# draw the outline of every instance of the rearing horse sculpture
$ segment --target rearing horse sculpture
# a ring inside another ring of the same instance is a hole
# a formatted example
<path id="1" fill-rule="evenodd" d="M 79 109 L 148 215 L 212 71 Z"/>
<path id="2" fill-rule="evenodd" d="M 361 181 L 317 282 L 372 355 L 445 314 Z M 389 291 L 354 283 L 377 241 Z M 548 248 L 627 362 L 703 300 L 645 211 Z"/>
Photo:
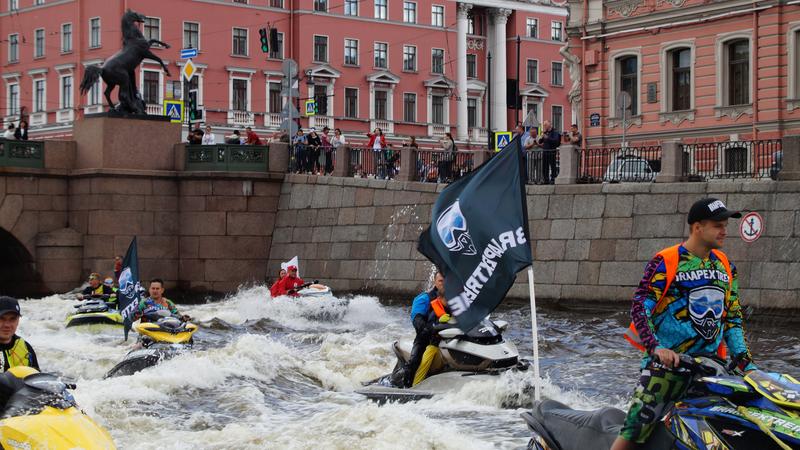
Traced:
<path id="1" fill-rule="evenodd" d="M 87 67 L 80 86 L 81 95 L 85 95 L 101 76 L 106 85 L 104 94 L 111 110 L 135 114 L 146 114 L 145 106 L 137 89 L 135 79 L 135 68 L 139 66 L 144 58 L 151 59 L 159 63 L 169 78 L 169 70 L 161 59 L 150 51 L 151 45 L 156 44 L 169 48 L 167 44 L 154 39 L 146 40 L 137 24 L 144 22 L 147 17 L 128 9 L 122 18 L 123 48 L 104 62 L 102 66 L 96 65 Z M 119 85 L 118 95 L 119 103 L 116 107 L 111 98 L 111 93 Z"/>

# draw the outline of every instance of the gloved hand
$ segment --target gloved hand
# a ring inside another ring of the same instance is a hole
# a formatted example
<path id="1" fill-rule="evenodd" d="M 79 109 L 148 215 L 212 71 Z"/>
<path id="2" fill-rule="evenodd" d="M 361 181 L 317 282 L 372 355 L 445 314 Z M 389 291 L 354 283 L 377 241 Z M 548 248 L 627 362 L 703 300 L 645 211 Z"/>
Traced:
<path id="1" fill-rule="evenodd" d="M 446 313 L 440 317 L 439 320 L 440 323 L 445 323 L 449 322 L 451 318 L 449 314 Z"/>

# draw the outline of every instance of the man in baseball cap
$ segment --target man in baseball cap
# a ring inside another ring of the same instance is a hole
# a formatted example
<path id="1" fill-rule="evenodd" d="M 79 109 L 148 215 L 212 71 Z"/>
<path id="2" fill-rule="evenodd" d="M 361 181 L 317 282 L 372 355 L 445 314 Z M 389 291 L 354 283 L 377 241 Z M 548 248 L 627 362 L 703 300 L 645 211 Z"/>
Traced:
<path id="1" fill-rule="evenodd" d="M 15 298 L 4 296 L 0 296 L 0 358 L 2 359 L 3 373 L 13 366 L 28 366 L 39 370 L 38 362 L 34 351 L 32 347 L 20 337 L 15 334 L 17 330 L 21 313 L 19 302 Z"/>
<path id="2" fill-rule="evenodd" d="M 271 295 L 273 298 L 284 295 L 298 296 L 297 289 L 305 283 L 298 275 L 298 268 L 293 265 L 287 266 L 287 275 L 273 286 L 271 289 Z"/>
<path id="3" fill-rule="evenodd" d="M 705 220 L 720 221 L 726 220 L 730 218 L 742 218 L 741 212 L 727 209 L 724 203 L 720 200 L 713 198 L 705 198 L 694 203 L 690 209 L 687 219 L 688 225 Z"/>

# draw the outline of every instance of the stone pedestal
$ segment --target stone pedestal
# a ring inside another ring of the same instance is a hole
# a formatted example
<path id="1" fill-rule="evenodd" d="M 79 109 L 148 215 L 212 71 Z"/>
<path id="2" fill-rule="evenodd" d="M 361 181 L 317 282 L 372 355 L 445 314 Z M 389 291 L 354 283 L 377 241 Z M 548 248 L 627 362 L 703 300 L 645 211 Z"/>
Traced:
<path id="1" fill-rule="evenodd" d="M 657 182 L 677 182 L 681 180 L 682 176 L 682 151 L 680 141 L 676 140 L 663 141 L 661 148 L 661 169 L 655 180 Z"/>
<path id="2" fill-rule="evenodd" d="M 782 168 L 778 175 L 778 180 L 800 180 L 800 136 L 796 135 L 791 136 L 784 136 L 782 140 Z"/>
<path id="3" fill-rule="evenodd" d="M 343 146 L 336 150 L 336 154 L 334 168 L 332 175 L 338 177 L 347 177 L 348 175 L 350 163 L 350 148 L 347 146 Z"/>
<path id="4" fill-rule="evenodd" d="M 576 147 L 570 144 L 562 144 L 559 148 L 559 173 L 555 180 L 555 184 L 575 184 L 578 173 L 578 164 L 580 155 L 579 148 Z"/>
<path id="5" fill-rule="evenodd" d="M 397 181 L 412 181 L 413 179 L 416 156 L 415 150 L 407 147 L 400 150 L 400 163 L 399 172 L 396 178 Z"/>
<path id="6" fill-rule="evenodd" d="M 289 143 L 275 142 L 269 145 L 268 156 L 268 171 L 275 172 L 285 173 L 288 171 L 289 157 Z"/>
<path id="7" fill-rule="evenodd" d="M 174 145 L 181 142 L 181 124 L 152 120 L 93 116 L 74 121 L 73 135 L 77 146 L 75 169 L 108 169 L 175 170 Z"/>

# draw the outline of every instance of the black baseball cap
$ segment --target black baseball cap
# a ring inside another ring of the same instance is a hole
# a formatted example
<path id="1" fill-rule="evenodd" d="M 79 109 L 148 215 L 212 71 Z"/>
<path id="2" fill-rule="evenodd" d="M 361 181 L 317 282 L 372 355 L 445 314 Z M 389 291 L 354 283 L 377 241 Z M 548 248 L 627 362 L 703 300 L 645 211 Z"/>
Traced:
<path id="1" fill-rule="evenodd" d="M 732 217 L 735 218 L 742 218 L 740 211 L 729 210 L 722 201 L 714 198 L 705 198 L 694 203 L 690 209 L 687 220 L 688 224 L 692 224 L 704 220 L 722 221 Z"/>
<path id="2" fill-rule="evenodd" d="M 20 316 L 21 316 L 20 307 L 17 299 L 11 297 L 5 296 L 0 296 L 0 316 L 4 314 L 9 312 L 13 312 Z"/>

